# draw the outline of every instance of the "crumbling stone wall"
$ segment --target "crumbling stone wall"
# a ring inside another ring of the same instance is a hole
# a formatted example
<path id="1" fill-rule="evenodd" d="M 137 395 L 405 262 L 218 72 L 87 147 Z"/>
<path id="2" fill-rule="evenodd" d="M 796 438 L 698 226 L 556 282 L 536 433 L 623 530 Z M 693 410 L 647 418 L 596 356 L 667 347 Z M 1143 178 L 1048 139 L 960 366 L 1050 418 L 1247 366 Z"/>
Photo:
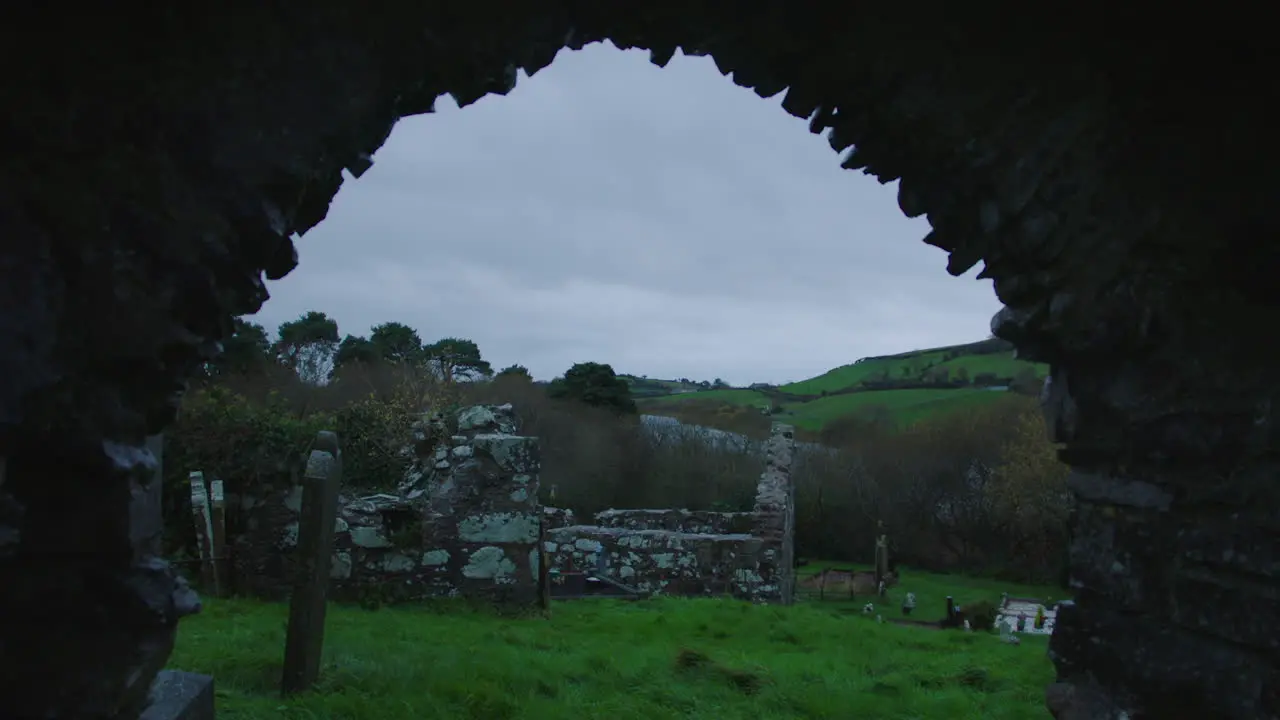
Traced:
<path id="1" fill-rule="evenodd" d="M 684 596 L 727 595 L 754 600 L 765 600 L 770 593 L 761 591 L 759 566 L 763 540 L 744 534 L 722 534 L 688 533 L 679 531 L 590 526 L 571 526 L 547 530 L 545 537 L 545 549 L 552 572 L 589 572 L 602 574 L 642 592 Z"/>
<path id="2" fill-rule="evenodd" d="M 572 510 L 547 506 L 543 506 L 542 510 L 543 524 L 543 529 L 551 529 L 576 525 L 576 517 Z"/>
<path id="3" fill-rule="evenodd" d="M 753 534 L 764 542 L 758 567 L 761 598 L 790 605 L 794 599 L 794 578 L 795 488 L 791 473 L 794 456 L 794 428 L 788 425 L 776 424 L 766 446 L 765 469 L 759 482 L 754 513 Z"/>
<path id="4" fill-rule="evenodd" d="M 766 466 L 760 480 L 755 511 L 748 513 L 697 512 L 685 510 L 608 510 L 595 514 L 596 525 L 547 527 L 543 533 L 549 568 L 556 572 L 589 572 L 602 574 L 642 592 L 692 596 L 729 595 L 757 602 L 790 604 L 794 595 L 794 488 L 790 472 L 794 449 L 794 430 L 790 425 L 775 424 L 766 446 Z"/>
<path id="5" fill-rule="evenodd" d="M 539 464 L 536 438 L 517 436 L 510 406 L 474 406 L 457 412 L 454 433 L 445 418 L 430 414 L 415 424 L 415 443 L 407 450 L 414 458 L 398 494 L 378 494 L 340 501 L 331 568 L 331 597 L 339 600 L 384 602 L 456 595 L 492 601 L 504 606 L 521 607 L 536 605 L 539 563 L 538 538 L 544 513 L 537 502 Z M 265 498 L 248 501 L 247 531 L 235 540 L 235 581 L 238 591 L 280 600 L 288 595 L 301 503 L 300 487 L 270 492 Z"/>
<path id="6" fill-rule="evenodd" d="M 752 531 L 754 523 L 754 513 L 746 512 L 693 511 L 681 509 L 610 509 L 595 514 L 595 525 L 604 528 L 619 528 L 637 530 L 661 530 L 697 534 L 747 534 Z"/>

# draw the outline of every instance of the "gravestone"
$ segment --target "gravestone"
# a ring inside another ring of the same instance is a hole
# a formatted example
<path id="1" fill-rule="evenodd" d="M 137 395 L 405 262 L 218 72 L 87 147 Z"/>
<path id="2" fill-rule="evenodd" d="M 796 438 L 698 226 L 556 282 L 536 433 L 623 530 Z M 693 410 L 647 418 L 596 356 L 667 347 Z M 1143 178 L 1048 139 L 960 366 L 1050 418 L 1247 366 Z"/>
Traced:
<path id="1" fill-rule="evenodd" d="M 318 434 L 308 459 L 303 479 L 303 492 L 298 534 L 296 574 L 291 598 L 281 686 L 282 693 L 289 694 L 305 690 L 315 683 L 319 676 L 336 516 L 338 487 L 341 481 L 341 456 L 336 433 L 323 431 Z"/>

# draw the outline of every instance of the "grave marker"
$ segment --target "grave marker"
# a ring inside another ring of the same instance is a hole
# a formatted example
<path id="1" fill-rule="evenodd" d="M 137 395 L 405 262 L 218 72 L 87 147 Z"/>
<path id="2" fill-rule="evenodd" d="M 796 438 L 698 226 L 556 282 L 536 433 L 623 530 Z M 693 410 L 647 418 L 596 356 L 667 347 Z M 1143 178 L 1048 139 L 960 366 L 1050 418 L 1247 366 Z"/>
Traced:
<path id="1" fill-rule="evenodd" d="M 220 586 L 213 545 L 213 526 L 209 498 L 202 471 L 190 471 L 189 478 L 192 512 L 200 563 L 200 574 L 202 585 L 215 596 L 221 596 Z"/>
<path id="2" fill-rule="evenodd" d="M 877 525 L 878 533 L 875 539 L 875 546 L 874 567 L 875 577 L 878 582 L 884 580 L 887 575 L 889 570 L 888 555 L 888 537 L 884 530 L 884 525 L 883 521 L 878 521 Z"/>
<path id="3" fill-rule="evenodd" d="M 285 695 L 309 689 L 319 677 L 331 559 L 337 510 L 337 497 L 342 471 L 341 455 L 336 434 L 327 430 L 318 433 L 308 458 L 302 481 L 303 487 L 302 503 L 297 536 L 296 572 L 290 606 L 281 689 Z"/>
<path id="4" fill-rule="evenodd" d="M 226 553 L 226 506 L 223 480 L 214 478 L 209 481 L 210 499 L 210 512 L 211 530 L 210 543 L 214 572 L 217 579 L 215 590 L 216 596 L 222 596 L 224 591 L 228 590 L 229 566 Z"/>

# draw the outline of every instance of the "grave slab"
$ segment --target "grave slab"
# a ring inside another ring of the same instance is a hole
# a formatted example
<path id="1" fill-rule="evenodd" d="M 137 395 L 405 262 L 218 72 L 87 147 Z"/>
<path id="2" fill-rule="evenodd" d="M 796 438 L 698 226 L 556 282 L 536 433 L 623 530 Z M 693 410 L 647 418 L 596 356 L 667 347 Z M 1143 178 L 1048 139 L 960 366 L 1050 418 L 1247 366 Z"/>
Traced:
<path id="1" fill-rule="evenodd" d="M 152 685 L 149 704 L 139 716 L 139 720 L 215 720 L 214 680 L 211 676 L 175 670 L 164 670 L 159 673 Z"/>

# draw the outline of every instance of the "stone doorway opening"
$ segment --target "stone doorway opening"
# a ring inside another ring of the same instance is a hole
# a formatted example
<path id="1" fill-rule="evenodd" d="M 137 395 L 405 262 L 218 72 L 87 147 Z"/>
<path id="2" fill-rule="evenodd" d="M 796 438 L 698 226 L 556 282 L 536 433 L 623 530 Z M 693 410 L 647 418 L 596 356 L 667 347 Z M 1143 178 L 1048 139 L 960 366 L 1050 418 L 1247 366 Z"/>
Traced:
<path id="1" fill-rule="evenodd" d="M 1120 26 L 1115 18 L 855 7 L 844 24 L 791 7 L 580 5 L 505 9 L 437 3 L 379 12 L 338 0 L 300 9 L 185 7 L 159 15 L 137 6 L 82 11 L 69 28 L 52 5 L 27 18 L 26 34 L 4 47 L 18 72 L 5 80 L 10 101 L 0 224 L 10 242 L 0 252 L 1 317 L 6 324 L 0 442 L 5 463 L 0 495 L 0 615 L 48 619 L 0 629 L 0 693 L 16 716 L 137 715 L 190 599 L 155 552 L 154 504 L 146 501 L 144 439 L 169 421 L 184 379 L 227 333 L 231 317 L 252 312 L 265 298 L 263 280 L 285 276 L 297 262 L 291 238 L 321 221 L 346 169 L 359 176 L 397 118 L 425 111 L 445 91 L 464 103 L 509 90 L 516 68 L 541 69 L 562 49 L 610 38 L 620 47 L 648 47 L 661 65 L 676 51 L 710 55 L 733 80 L 767 96 L 786 91 L 783 107 L 828 135 L 846 166 L 901 180 L 899 203 L 909 217 L 927 213 L 933 229 L 925 241 L 950 251 L 949 272 L 961 273 L 982 261 L 1005 305 L 992 329 L 1053 369 L 1044 399 L 1079 501 L 1072 561 L 1078 597 L 1060 610 L 1052 648 L 1061 681 L 1048 698 L 1058 717 L 1270 717 L 1280 714 L 1280 670 L 1271 639 L 1280 631 L 1275 557 L 1277 348 L 1257 337 L 1274 320 L 1278 225 L 1270 208 L 1277 190 L 1274 85 L 1259 67 L 1270 45 L 1259 22 L 1197 18 L 1196 34 Z M 125 51 L 119 37 L 148 37 Z M 48 676 L 62 678 L 60 693 L 46 689 Z"/>

